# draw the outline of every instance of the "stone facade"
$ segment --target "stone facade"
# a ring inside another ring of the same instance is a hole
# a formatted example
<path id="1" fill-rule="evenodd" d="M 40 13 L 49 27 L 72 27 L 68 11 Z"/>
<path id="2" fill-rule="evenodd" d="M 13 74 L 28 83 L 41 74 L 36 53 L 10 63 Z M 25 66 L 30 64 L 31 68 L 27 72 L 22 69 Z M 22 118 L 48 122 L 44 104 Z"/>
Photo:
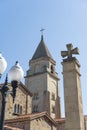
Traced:
<path id="1" fill-rule="evenodd" d="M 32 95 L 30 91 L 28 90 L 26 86 L 25 86 L 21 83 L 20 83 L 17 89 L 16 98 L 15 97 L 15 101 L 13 104 L 12 96 L 9 94 L 7 97 L 6 110 L 5 115 L 5 119 L 9 119 L 14 118 L 17 116 L 24 114 L 28 114 L 31 113 L 32 107 Z M 9 86 L 9 88 L 11 88 L 10 84 L 8 84 Z M 1 112 L 1 108 L 0 110 Z"/>
<path id="2" fill-rule="evenodd" d="M 61 118 L 59 119 L 55 119 L 57 126 L 57 130 L 65 130 L 65 118 Z"/>
<path id="3" fill-rule="evenodd" d="M 34 129 L 33 130 L 52 130 L 53 129 L 53 130 L 56 130 L 56 126 L 53 125 L 54 124 L 48 121 L 48 119 L 45 119 L 45 118 L 41 118 L 37 120 L 33 120 L 31 121 L 30 130 Z M 47 121 L 46 121 L 47 120 Z"/>
<path id="4" fill-rule="evenodd" d="M 54 109 L 51 107 L 55 107 L 55 110 L 58 106 L 58 101 L 59 103 L 58 98 L 59 98 L 58 91 L 58 78 L 52 74 L 48 74 L 50 73 L 45 70 L 44 72 L 40 73 L 36 73 L 32 75 L 27 76 L 25 80 L 26 80 L 25 82 L 29 89 L 33 94 L 34 96 L 33 97 L 32 104 L 33 104 L 32 108 L 36 105 L 38 106 L 38 110 L 36 111 L 40 112 L 47 111 L 54 119 L 55 117 L 55 112 L 51 109 Z M 59 116 L 60 118 L 60 106 L 59 109 L 56 110 L 56 116 Z M 34 98 L 35 95 L 34 94 L 37 94 L 37 96 L 38 97 Z"/>
<path id="5" fill-rule="evenodd" d="M 42 113 L 32 114 L 29 115 L 29 114 L 19 117 L 14 118 L 16 119 L 8 120 L 6 121 L 6 125 L 13 127 L 16 127 L 20 129 L 27 130 L 56 130 L 56 122 L 45 112 Z"/>

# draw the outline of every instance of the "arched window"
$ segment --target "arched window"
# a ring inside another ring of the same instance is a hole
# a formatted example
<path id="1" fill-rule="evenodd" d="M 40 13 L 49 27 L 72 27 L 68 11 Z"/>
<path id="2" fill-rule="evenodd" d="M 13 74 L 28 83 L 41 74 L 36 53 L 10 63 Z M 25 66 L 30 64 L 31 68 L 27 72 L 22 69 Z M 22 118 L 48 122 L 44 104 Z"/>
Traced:
<path id="1" fill-rule="evenodd" d="M 15 104 L 14 107 L 14 114 L 18 115 L 22 114 L 22 106 L 19 104 Z"/>
<path id="2" fill-rule="evenodd" d="M 34 105 L 33 107 L 33 111 L 32 112 L 34 113 L 39 112 L 38 107 L 38 105 Z"/>
<path id="3" fill-rule="evenodd" d="M 39 94 L 38 93 L 34 93 L 33 96 L 33 100 L 38 100 L 39 98 Z"/>
<path id="4" fill-rule="evenodd" d="M 22 106 L 20 106 L 20 114 L 22 114 Z"/>
<path id="5" fill-rule="evenodd" d="M 54 68 L 52 64 L 51 67 L 51 73 L 54 73 Z"/>
<path id="6" fill-rule="evenodd" d="M 16 113 L 16 103 L 14 106 L 14 113 Z"/>
<path id="7" fill-rule="evenodd" d="M 17 113 L 20 113 L 20 105 L 18 103 L 17 108 Z"/>

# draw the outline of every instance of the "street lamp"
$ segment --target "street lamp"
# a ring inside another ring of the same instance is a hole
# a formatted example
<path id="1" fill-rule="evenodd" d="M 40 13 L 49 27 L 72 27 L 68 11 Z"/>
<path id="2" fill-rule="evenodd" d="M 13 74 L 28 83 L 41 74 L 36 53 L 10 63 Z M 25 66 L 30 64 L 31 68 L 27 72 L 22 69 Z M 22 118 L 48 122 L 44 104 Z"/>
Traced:
<path id="1" fill-rule="evenodd" d="M 11 94 L 13 99 L 13 104 L 15 99 L 16 94 L 16 90 L 18 86 L 18 84 L 23 76 L 24 73 L 22 68 L 19 64 L 17 60 L 16 63 L 9 71 L 7 76 L 6 74 L 5 84 L 4 82 L 3 86 L 0 87 L 0 90 L 2 98 L 1 112 L 0 125 L 0 130 L 4 130 L 4 126 L 5 112 L 6 100 L 6 96 L 9 94 Z M 7 63 L 5 59 L 0 52 L 0 79 L 2 75 L 6 69 L 7 65 Z M 8 77 L 11 81 L 11 84 L 12 90 L 9 90 L 8 83 Z"/>

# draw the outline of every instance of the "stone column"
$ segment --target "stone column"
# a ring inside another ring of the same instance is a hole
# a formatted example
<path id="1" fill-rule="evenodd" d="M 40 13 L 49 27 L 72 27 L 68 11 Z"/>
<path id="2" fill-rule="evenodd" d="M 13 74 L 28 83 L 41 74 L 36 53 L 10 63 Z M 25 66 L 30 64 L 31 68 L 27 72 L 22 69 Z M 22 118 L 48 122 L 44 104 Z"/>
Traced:
<path id="1" fill-rule="evenodd" d="M 81 86 L 80 79 L 80 65 L 78 61 L 75 57 L 69 56 L 72 54 L 69 53 L 67 54 L 71 54 L 69 55 L 66 55 L 67 56 L 69 57 L 65 59 L 64 58 L 62 64 L 63 66 L 63 73 L 62 71 L 63 77 L 64 88 L 64 92 L 65 108 L 65 130 L 84 130 L 84 118 L 83 113 L 82 98 Z M 62 53 L 61 54 L 63 57 Z M 65 56 L 65 53 L 64 56 L 65 58 Z"/>

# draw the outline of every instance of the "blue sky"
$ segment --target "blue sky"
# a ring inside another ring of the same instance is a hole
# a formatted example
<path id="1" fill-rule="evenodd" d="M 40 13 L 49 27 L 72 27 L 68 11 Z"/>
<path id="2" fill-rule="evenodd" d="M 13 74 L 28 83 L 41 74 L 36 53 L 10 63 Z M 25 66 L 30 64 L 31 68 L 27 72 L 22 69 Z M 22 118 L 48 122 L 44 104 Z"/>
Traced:
<path id="1" fill-rule="evenodd" d="M 60 85 L 62 109 L 62 115 L 64 115 L 63 90 L 63 78 L 61 73 L 62 71 L 62 66 L 61 64 L 62 60 L 61 53 L 60 55 L 61 50 L 66 50 L 66 44 L 71 43 L 72 43 L 74 47 L 78 47 L 80 51 L 80 55 L 76 56 L 79 61 L 81 65 L 81 82 L 83 98 L 83 102 L 84 114 L 87 114 L 87 101 L 86 103 L 87 95 L 87 64 L 86 54 L 87 50 L 87 1 L 85 0 L 32 0 L 0 0 L 0 51 L 6 59 L 8 63 L 7 71 L 3 74 L 1 82 L 4 81 L 4 78 L 6 74 L 12 65 L 14 65 L 15 61 L 18 60 L 23 68 L 24 70 L 25 76 L 28 69 L 28 63 L 32 56 L 36 48 L 40 41 L 41 36 L 40 29 L 43 28 L 45 29 L 44 34 L 44 39 L 46 44 L 52 55 L 56 61 L 57 64 L 56 69 L 58 73 L 60 80 Z M 24 78 L 23 81 L 24 83 Z"/>

